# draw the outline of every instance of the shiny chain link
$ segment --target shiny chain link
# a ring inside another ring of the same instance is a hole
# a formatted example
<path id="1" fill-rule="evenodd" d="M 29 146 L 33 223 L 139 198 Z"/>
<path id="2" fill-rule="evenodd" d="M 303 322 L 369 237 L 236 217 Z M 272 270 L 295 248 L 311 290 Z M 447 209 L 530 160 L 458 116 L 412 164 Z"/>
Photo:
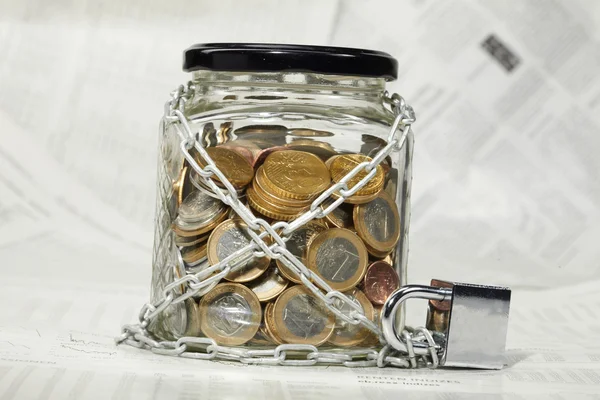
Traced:
<path id="1" fill-rule="evenodd" d="M 146 303 L 139 312 L 139 324 L 123 325 L 122 334 L 115 340 L 140 348 L 146 348 L 156 353 L 190 358 L 231 360 L 255 364 L 284 365 L 313 365 L 319 363 L 341 365 L 351 367 L 380 366 L 415 367 L 424 366 L 434 368 L 438 366 L 438 353 L 431 334 L 425 328 L 419 328 L 411 332 L 404 330 L 401 337 L 407 344 L 408 354 L 400 354 L 386 343 L 379 326 L 365 316 L 359 304 L 341 292 L 333 289 L 321 278 L 311 271 L 286 248 L 286 243 L 294 231 L 312 220 L 323 218 L 360 189 L 375 175 L 377 166 L 395 149 L 400 149 L 405 144 L 415 117 L 413 109 L 397 94 L 390 96 L 387 92 L 383 92 L 383 100 L 395 114 L 395 119 L 384 147 L 368 162 L 360 163 L 338 182 L 330 187 L 313 201 L 308 211 L 291 222 L 277 222 L 272 225 L 257 217 L 240 201 L 236 190 L 196 139 L 184 114 L 185 104 L 194 93 L 194 86 L 190 82 L 172 93 L 171 98 L 165 105 L 165 113 L 161 122 L 163 132 L 172 124 L 181 140 L 180 149 L 184 157 L 215 197 L 232 208 L 247 225 L 246 230 L 252 242 L 213 265 L 196 273 L 189 273 L 165 286 L 161 299 L 154 304 Z M 341 320 L 353 325 L 359 324 L 376 334 L 382 345 L 382 350 L 360 349 L 347 351 L 321 352 L 314 346 L 285 344 L 270 350 L 253 350 L 220 346 L 211 338 L 183 337 L 175 341 L 155 341 L 146 329 L 153 320 L 170 305 L 179 303 L 191 297 L 203 295 L 231 272 L 240 268 L 250 257 L 265 257 L 281 260 L 292 273 Z M 429 352 L 427 356 L 416 356 L 412 348 L 415 340 L 427 345 Z M 206 165 L 203 169 L 190 153 L 192 147 L 204 160 Z M 362 171 L 367 174 L 350 189 L 348 182 Z M 330 199 L 335 192 L 338 196 L 327 208 L 321 208 L 321 204 Z M 225 188 L 221 188 L 212 180 L 214 175 Z M 341 309 L 350 309 L 350 313 L 344 313 Z M 182 284 L 186 291 L 179 291 Z"/>

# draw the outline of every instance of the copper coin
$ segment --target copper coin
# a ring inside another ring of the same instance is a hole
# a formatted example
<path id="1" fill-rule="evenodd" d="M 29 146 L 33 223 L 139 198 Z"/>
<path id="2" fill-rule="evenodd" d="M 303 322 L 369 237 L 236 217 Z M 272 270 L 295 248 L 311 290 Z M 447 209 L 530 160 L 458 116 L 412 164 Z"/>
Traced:
<path id="1" fill-rule="evenodd" d="M 437 310 L 442 311 L 450 311 L 451 302 L 448 300 L 441 301 L 437 300 L 430 300 L 429 302 L 430 306 Z M 431 286 L 441 288 L 451 288 L 454 286 L 452 283 L 435 279 L 432 279 L 430 283 Z"/>
<path id="2" fill-rule="evenodd" d="M 390 264 L 382 261 L 376 261 L 369 266 L 364 278 L 364 292 L 368 299 L 374 304 L 383 305 L 390 295 L 399 288 L 399 278 L 396 272 Z"/>

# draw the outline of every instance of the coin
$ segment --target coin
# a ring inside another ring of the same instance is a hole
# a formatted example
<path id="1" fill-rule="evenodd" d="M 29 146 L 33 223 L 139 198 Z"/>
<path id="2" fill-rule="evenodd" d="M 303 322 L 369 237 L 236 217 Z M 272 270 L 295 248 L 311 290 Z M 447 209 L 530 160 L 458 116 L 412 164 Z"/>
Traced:
<path id="1" fill-rule="evenodd" d="M 426 327 L 430 330 L 444 333 L 447 331 L 449 320 L 449 311 L 445 311 L 441 310 L 435 308 L 430 305 L 428 309 Z"/>
<path id="2" fill-rule="evenodd" d="M 305 209 L 292 209 L 279 206 L 277 204 L 268 202 L 266 199 L 260 196 L 253 186 L 249 186 L 247 190 L 247 199 L 251 208 L 257 211 L 261 214 L 274 219 L 277 220 L 289 221 L 294 219 L 300 215 Z"/>
<path id="3" fill-rule="evenodd" d="M 327 230 L 327 226 L 315 221 L 312 221 L 302 226 L 293 232 L 286 243 L 286 248 L 301 262 L 306 265 L 307 261 L 306 257 L 307 255 L 308 245 L 311 239 L 317 234 L 326 230 Z M 290 270 L 280 259 L 277 259 L 277 265 L 281 273 L 288 279 L 295 283 L 301 283 L 301 280 L 294 274 Z"/>
<path id="4" fill-rule="evenodd" d="M 271 300 L 276 297 L 288 286 L 289 282 L 286 278 L 281 275 L 276 265 L 272 263 L 269 267 L 266 272 L 256 279 L 247 283 L 247 287 L 251 289 L 258 297 L 259 301 L 263 302 Z"/>
<path id="5" fill-rule="evenodd" d="M 161 313 L 161 318 L 154 320 L 148 329 L 164 340 L 175 340 L 183 336 L 197 335 L 200 331 L 196 303 L 190 299 L 185 300 L 187 301 L 171 304 Z M 162 284 L 166 286 L 182 276 L 176 266 L 167 266 L 161 273 Z M 180 295 L 184 291 L 184 286 L 176 286 L 174 289 L 175 295 Z"/>
<path id="6" fill-rule="evenodd" d="M 184 197 L 184 183 L 186 180 L 187 173 L 188 169 L 185 165 L 180 171 L 179 177 L 178 177 L 176 181 L 173 182 L 173 192 L 176 197 L 177 201 L 177 206 L 180 206 L 183 201 Z"/>
<path id="7" fill-rule="evenodd" d="M 262 315 L 260 303 L 254 292 L 241 284 L 231 283 L 221 283 L 216 286 L 202 298 L 199 307 L 201 329 L 205 336 L 213 339 L 219 344 L 233 346 L 244 344 L 252 338 L 258 330 Z"/>
<path id="8" fill-rule="evenodd" d="M 233 141 L 225 143 L 220 146 L 224 147 L 228 147 L 244 156 L 251 165 L 254 165 L 255 161 L 262 150 L 255 142 L 251 140 L 238 139 Z"/>
<path id="9" fill-rule="evenodd" d="M 377 198 L 378 194 L 377 192 L 369 195 L 360 196 L 355 194 L 355 195 L 346 198 L 344 201 L 349 204 L 362 204 L 367 203 Z M 337 198 L 341 197 L 339 193 L 338 192 L 334 192 L 333 194 L 332 192 L 332 197 Z"/>
<path id="10" fill-rule="evenodd" d="M 383 305 L 390 295 L 399 288 L 399 276 L 391 265 L 383 261 L 377 261 L 368 266 L 363 282 L 363 289 L 366 296 L 373 304 Z"/>
<path id="11" fill-rule="evenodd" d="M 329 186 L 331 180 L 329 171 L 321 159 L 313 154 L 305 152 L 292 150 L 285 150 L 272 153 L 266 159 L 263 165 L 264 174 L 266 183 L 277 196 L 287 198 L 305 200 L 313 198 L 317 196 Z"/>
<path id="12" fill-rule="evenodd" d="M 307 256 L 308 263 L 308 267 L 328 283 L 334 290 L 345 291 L 354 287 L 363 277 L 365 273 L 368 259 L 367 250 L 361 240 L 356 234 L 349 230 L 340 228 L 333 228 L 316 235 L 309 244 Z"/>
<path id="13" fill-rule="evenodd" d="M 191 193 L 184 199 L 178 211 L 178 216 L 182 221 L 190 223 L 203 222 L 210 221 L 214 214 L 219 212 L 226 207 L 221 201 L 213 198 L 202 192 L 196 190 Z"/>
<path id="14" fill-rule="evenodd" d="M 193 266 L 207 256 L 207 243 L 202 243 L 194 246 L 190 246 L 182 248 L 181 253 L 183 260 L 188 264 Z"/>
<path id="15" fill-rule="evenodd" d="M 206 148 L 206 151 L 218 168 L 225 176 L 234 187 L 239 188 L 244 187 L 251 182 L 254 172 L 252 166 L 245 157 L 227 147 L 216 146 L 218 147 L 210 147 Z M 206 167 L 207 163 L 197 152 L 194 152 L 193 156 L 200 166 Z M 211 178 L 222 185 L 217 176 L 213 175 Z"/>
<path id="16" fill-rule="evenodd" d="M 264 314 L 264 320 L 263 331 L 269 339 L 274 343 L 278 345 L 284 344 L 283 340 L 277 333 L 275 326 L 275 319 L 273 311 L 274 311 L 274 303 L 270 302 L 265 305 Z"/>
<path id="17" fill-rule="evenodd" d="M 284 342 L 298 344 L 307 344 L 318 346 L 327 341 L 333 332 L 335 319 L 333 314 L 326 309 L 324 304 L 305 287 L 301 285 L 297 285 L 287 289 L 280 295 L 276 301 L 272 312 L 274 320 L 275 332 Z"/>
<path id="18" fill-rule="evenodd" d="M 269 155 L 275 152 L 284 150 L 288 150 L 288 148 L 284 146 L 269 146 L 271 147 L 264 148 L 257 156 L 254 162 L 253 166 L 256 168 L 262 165 L 266 159 Z"/>
<path id="19" fill-rule="evenodd" d="M 429 304 L 435 308 L 441 311 L 450 311 L 451 306 L 451 302 L 448 300 L 439 301 L 441 300 L 429 300 Z M 449 282 L 436 279 L 431 279 L 430 285 L 434 287 L 449 288 L 453 288 L 453 284 Z"/>
<path id="20" fill-rule="evenodd" d="M 211 234 L 208 240 L 208 258 L 211 265 L 214 265 L 233 253 L 245 247 L 251 243 L 251 238 L 246 229 L 247 225 L 241 220 L 230 219 L 223 222 L 217 226 Z M 268 267 L 271 260 L 267 257 L 256 257 L 252 256 L 225 277 L 226 280 L 237 282 L 246 282 L 258 278 Z M 243 256 L 233 261 L 229 265 L 235 265 Z"/>
<path id="21" fill-rule="evenodd" d="M 252 185 L 255 191 L 257 191 L 260 196 L 264 197 L 273 203 L 290 208 L 299 209 L 305 208 L 311 203 L 311 199 L 305 200 L 291 199 L 275 195 L 273 191 L 269 187 L 266 181 L 267 179 L 264 173 L 264 169 L 262 166 L 257 169 L 254 180 Z"/>
<path id="22" fill-rule="evenodd" d="M 360 324 L 354 325 L 347 322 L 339 318 L 336 318 L 335 327 L 332 335 L 328 341 L 335 346 L 342 346 L 347 347 L 361 344 L 367 337 L 370 330 Z M 373 306 L 363 292 L 356 288 L 344 293 L 348 297 L 359 305 L 365 316 L 371 321 L 375 321 L 375 311 Z M 338 304 L 342 302 L 337 298 L 333 305 L 346 315 L 349 315 L 354 309 L 350 306 L 346 304 Z"/>
<path id="23" fill-rule="evenodd" d="M 207 241 L 209 235 L 205 234 L 200 235 L 186 237 L 177 235 L 175 235 L 175 242 L 176 246 L 181 247 L 187 247 L 202 243 Z"/>
<path id="24" fill-rule="evenodd" d="M 213 230 L 216 226 L 225 220 L 228 214 L 227 206 L 222 211 L 216 214 L 212 215 L 210 221 L 208 222 L 203 221 L 195 223 L 188 223 L 182 220 L 178 216 L 175 220 L 175 222 L 172 227 L 176 235 L 183 237 L 199 236 Z"/>
<path id="25" fill-rule="evenodd" d="M 394 265 L 393 255 L 392 254 L 388 254 L 388 255 L 384 257 L 381 261 L 383 261 L 391 265 Z"/>
<path id="26" fill-rule="evenodd" d="M 198 316 L 197 306 L 194 300 L 190 299 L 187 299 L 183 302 L 169 305 L 162 313 L 161 315 L 164 327 L 166 331 L 165 337 L 172 339 L 177 339 L 184 336 L 198 336 L 200 332 L 200 322 Z"/>
<path id="27" fill-rule="evenodd" d="M 400 235 L 400 220 L 397 207 L 391 196 L 385 192 L 381 192 L 377 198 L 368 203 L 355 206 L 353 214 L 354 225 L 358 234 L 363 240 L 368 249 L 374 250 L 375 256 L 384 256 L 392 251 L 398 242 Z"/>
<path id="28" fill-rule="evenodd" d="M 360 154 L 346 154 L 334 158 L 330 164 L 330 168 L 332 180 L 337 183 L 360 163 L 373 161 L 371 158 Z M 362 199 L 379 192 L 383 189 L 384 177 L 383 169 L 379 166 L 377 166 L 375 175 L 359 190 L 352 196 L 349 198 Z M 352 188 L 368 174 L 363 170 L 348 181 L 348 188 Z"/>
<path id="29" fill-rule="evenodd" d="M 369 347 L 380 346 L 380 340 L 377 334 L 369 330 L 366 335 L 365 340 L 364 338 L 363 342 L 359 344 L 364 347 Z M 374 317 L 373 321 L 376 325 L 380 326 L 382 306 L 373 305 L 374 313 Z"/>
<path id="30" fill-rule="evenodd" d="M 258 346 L 269 346 L 273 344 L 275 343 L 271 340 L 271 339 L 266 333 L 263 326 L 261 326 L 258 330 L 254 337 L 247 343 L 250 344 Z M 264 315 L 264 310 L 263 313 Z"/>
<path id="31" fill-rule="evenodd" d="M 345 203 L 342 203 L 325 217 L 328 224 L 333 227 L 343 228 L 353 230 L 353 206 Z M 324 210 L 331 205 L 334 201 L 328 200 L 321 204 L 321 209 Z"/>
<path id="32" fill-rule="evenodd" d="M 192 186 L 198 190 L 211 197 L 220 201 L 219 196 L 212 191 L 217 190 L 211 187 L 207 184 L 203 178 L 194 171 L 190 172 L 190 181 Z M 244 196 L 245 188 L 236 188 L 236 192 L 238 197 L 240 198 Z M 226 195 L 229 193 L 227 189 L 218 185 L 216 182 L 216 188 Z"/>

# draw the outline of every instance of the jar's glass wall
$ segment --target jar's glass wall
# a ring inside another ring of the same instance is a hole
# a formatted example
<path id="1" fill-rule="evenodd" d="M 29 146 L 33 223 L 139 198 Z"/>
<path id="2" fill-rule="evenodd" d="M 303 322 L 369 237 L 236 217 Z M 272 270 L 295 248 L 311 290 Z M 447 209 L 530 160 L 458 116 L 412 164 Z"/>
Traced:
<path id="1" fill-rule="evenodd" d="M 385 146 L 394 115 L 384 106 L 383 97 L 384 79 L 350 77 L 297 73 L 259 73 L 247 74 L 203 71 L 194 73 L 194 95 L 185 104 L 185 114 L 198 141 L 205 147 L 226 147 L 234 150 L 253 163 L 254 171 L 264 162 L 266 155 L 278 150 L 294 150 L 313 154 L 325 163 L 334 156 L 358 154 L 372 157 Z M 190 180 L 191 167 L 186 165 L 180 150 L 180 139 L 172 124 L 161 131 L 159 156 L 157 206 L 152 285 L 152 301 L 159 300 L 166 285 L 176 277 L 186 273 L 185 264 L 181 258 L 173 229 L 183 197 L 194 190 Z M 393 262 L 400 284 L 406 284 L 407 235 L 408 231 L 412 149 L 413 143 L 411 135 L 403 148 L 394 150 L 382 165 L 385 178 L 383 189 L 397 205 L 400 237 L 391 255 L 369 256 L 370 262 L 383 258 Z M 163 339 L 173 339 L 183 335 L 206 334 L 201 327 L 202 318 L 218 321 L 210 312 L 211 308 L 202 315 L 198 297 L 170 307 L 149 329 Z M 324 326 L 331 324 L 339 335 L 338 340 L 329 339 L 327 346 L 355 344 L 350 338 L 359 334 L 334 319 L 323 322 Z M 277 344 L 270 333 L 259 330 L 250 342 L 259 345 Z M 353 293 L 353 299 L 364 305 L 363 310 L 372 314 L 375 320 L 379 305 L 363 301 L 360 293 Z M 229 321 L 227 328 L 234 330 L 251 323 L 250 315 L 238 314 L 238 321 Z M 243 293 L 227 299 L 228 304 L 245 305 L 249 311 L 253 305 Z M 275 303 L 261 302 L 259 313 L 265 317 L 276 314 Z M 283 293 L 299 291 L 294 298 L 309 300 L 291 281 Z M 352 221 L 356 206 L 345 203 L 342 207 Z M 296 305 L 290 301 L 290 307 L 317 307 L 298 299 Z M 330 227 L 337 227 L 334 221 L 322 221 Z M 352 232 L 357 227 L 347 226 Z M 293 329 L 288 334 L 295 338 Z"/>

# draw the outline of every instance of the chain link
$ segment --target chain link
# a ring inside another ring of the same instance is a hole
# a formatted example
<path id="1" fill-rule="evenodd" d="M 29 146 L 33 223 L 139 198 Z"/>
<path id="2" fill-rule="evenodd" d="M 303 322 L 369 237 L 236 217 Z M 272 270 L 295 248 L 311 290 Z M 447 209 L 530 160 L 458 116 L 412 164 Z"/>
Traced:
<path id="1" fill-rule="evenodd" d="M 402 147 L 406 141 L 415 118 L 414 110 L 398 95 L 383 94 L 384 103 L 388 105 L 395 116 L 386 145 L 368 162 L 360 163 L 338 182 L 331 186 L 313 201 L 308 211 L 291 222 L 277 222 L 272 225 L 257 217 L 239 200 L 237 191 L 215 164 L 206 151 L 196 139 L 184 114 L 185 103 L 192 97 L 194 89 L 192 83 L 180 86 L 171 93 L 171 98 L 165 105 L 165 111 L 161 124 L 163 131 L 172 124 L 180 140 L 180 150 L 191 167 L 214 197 L 231 207 L 246 224 L 246 230 L 252 242 L 213 265 L 196 273 L 189 273 L 164 286 L 161 299 L 154 304 L 146 303 L 139 313 L 139 324 L 123 326 L 121 335 L 115 339 L 117 343 L 125 343 L 135 347 L 150 349 L 153 353 L 199 359 L 210 359 L 233 360 L 248 364 L 308 366 L 318 363 L 351 367 L 383 366 L 412 367 L 427 366 L 435 369 L 439 363 L 435 343 L 429 331 L 421 327 L 412 332 L 403 330 L 402 338 L 407 344 L 408 354 L 400 354 L 387 344 L 378 325 L 366 317 L 359 304 L 346 295 L 333 289 L 322 279 L 311 271 L 286 248 L 286 242 L 294 231 L 312 220 L 323 218 L 332 212 L 349 197 L 359 191 L 376 173 L 376 168 L 393 151 Z M 367 349 L 327 352 L 321 352 L 313 345 L 283 344 L 271 350 L 254 350 L 220 346 L 211 338 L 183 337 L 174 342 L 154 340 L 146 330 L 151 321 L 172 304 L 177 304 L 191 297 L 203 295 L 232 271 L 240 268 L 248 258 L 264 256 L 281 260 L 292 273 L 341 320 L 353 325 L 361 325 L 376 335 L 382 344 L 381 350 Z M 417 360 L 413 350 L 414 340 L 426 343 L 430 353 Z M 360 173 L 365 173 L 364 177 L 350 189 L 347 183 Z M 202 167 L 190 152 L 193 148 L 207 166 Z M 320 208 L 325 201 L 333 201 L 327 208 Z M 224 188 L 218 187 L 213 178 L 218 179 Z M 342 309 L 350 309 L 348 314 Z M 186 290 L 181 291 L 182 284 Z"/>

